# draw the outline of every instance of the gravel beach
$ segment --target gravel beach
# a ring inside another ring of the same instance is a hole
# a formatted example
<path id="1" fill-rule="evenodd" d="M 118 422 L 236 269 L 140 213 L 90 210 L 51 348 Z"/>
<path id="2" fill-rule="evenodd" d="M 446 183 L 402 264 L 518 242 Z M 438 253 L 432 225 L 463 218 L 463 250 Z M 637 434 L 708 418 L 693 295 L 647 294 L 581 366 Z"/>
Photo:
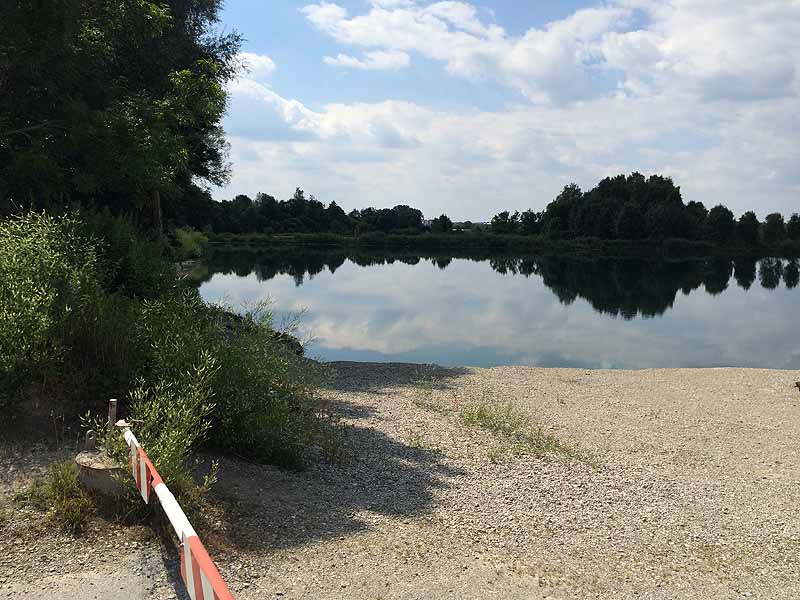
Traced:
<path id="1" fill-rule="evenodd" d="M 334 363 L 324 392 L 343 427 L 340 458 L 336 464 L 317 463 L 302 474 L 223 459 L 217 491 L 230 510 L 226 536 L 212 551 L 236 598 L 332 598 L 800 598 L 800 393 L 794 384 L 800 372 L 745 369 L 686 369 L 615 371 L 513 367 L 475 369 L 396 364 Z M 117 530 L 68 542 L 39 530 L 35 542 L 25 535 L 33 529 L 23 511 L 15 510 L 0 528 L 4 549 L 0 562 L 0 597 L 46 597 L 58 590 L 66 597 L 117 598 L 99 587 L 90 595 L 70 595 L 69 588 L 97 576 L 100 566 L 86 560 L 88 549 L 103 543 L 106 575 L 132 588 L 127 598 L 183 597 L 176 576 L 174 551 L 143 532 L 137 532 L 135 552 L 145 558 L 137 562 L 119 541 L 129 535 Z M 465 423 L 464 414 L 471 406 L 510 405 L 534 429 L 568 449 L 541 456 L 519 447 L 502 434 Z M 21 459 L 9 452 L 0 456 L 5 468 Z M 13 486 L 7 473 L 1 491 L 7 498 Z M 6 544 L 11 535 L 25 541 Z"/>

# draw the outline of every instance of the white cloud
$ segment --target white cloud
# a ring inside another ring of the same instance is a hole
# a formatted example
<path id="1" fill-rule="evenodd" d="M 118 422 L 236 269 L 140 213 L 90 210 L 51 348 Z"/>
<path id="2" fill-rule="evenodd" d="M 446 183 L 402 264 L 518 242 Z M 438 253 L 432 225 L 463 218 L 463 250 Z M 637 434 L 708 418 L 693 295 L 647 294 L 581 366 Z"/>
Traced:
<path id="1" fill-rule="evenodd" d="M 471 79 L 495 79 L 522 92 L 534 101 L 562 103 L 593 97 L 604 90 L 596 84 L 599 75 L 616 76 L 618 83 L 630 93 L 656 93 L 676 86 L 703 100 L 749 101 L 797 94 L 800 74 L 800 4 L 796 0 L 732 1 L 715 0 L 622 0 L 597 7 L 579 10 L 568 17 L 528 31 L 520 37 L 511 36 L 495 24 L 482 21 L 475 6 L 465 2 L 445 1 L 426 4 L 407 2 L 374 2 L 367 13 L 350 17 L 345 8 L 326 2 L 308 5 L 301 10 L 313 26 L 343 44 L 386 51 L 415 52 L 443 63 L 450 74 Z"/>
<path id="2" fill-rule="evenodd" d="M 770 211 L 795 212 L 800 194 L 800 114 L 797 109 L 800 92 L 800 2 L 765 0 L 757 3 L 714 0 L 625 0 L 586 10 L 515 37 L 487 20 L 468 3 L 374 0 L 364 14 L 349 16 L 345 9 L 330 3 L 313 4 L 302 9 L 310 23 L 338 41 L 365 52 L 360 58 L 341 54 L 327 63 L 359 69 L 407 66 L 412 52 L 440 62 L 451 75 L 518 89 L 534 101 L 492 109 L 433 109 L 410 101 L 352 102 L 309 106 L 298 99 L 286 98 L 253 77 L 232 85 L 232 108 L 225 123 L 233 146 L 234 181 L 222 194 L 266 192 L 287 196 L 298 185 L 349 209 L 369 205 L 415 204 L 431 215 L 445 212 L 456 218 L 485 219 L 502 209 L 543 208 L 565 184 L 574 181 L 587 188 L 606 175 L 635 171 L 671 175 L 682 188 L 684 199 L 726 204 L 737 214 L 754 207 L 761 217 Z"/>
<path id="3" fill-rule="evenodd" d="M 257 78 L 270 75 L 276 68 L 274 61 L 269 56 L 248 52 L 242 52 L 237 55 L 238 62 L 243 66 L 250 77 Z"/>
<path id="4" fill-rule="evenodd" d="M 373 51 L 365 53 L 365 57 L 363 60 L 355 57 L 340 53 L 337 57 L 332 57 L 328 56 L 324 57 L 324 61 L 327 65 L 349 68 L 364 70 L 397 70 L 405 68 L 410 65 L 410 58 L 407 53 L 400 51 L 393 50 L 391 51 Z"/>

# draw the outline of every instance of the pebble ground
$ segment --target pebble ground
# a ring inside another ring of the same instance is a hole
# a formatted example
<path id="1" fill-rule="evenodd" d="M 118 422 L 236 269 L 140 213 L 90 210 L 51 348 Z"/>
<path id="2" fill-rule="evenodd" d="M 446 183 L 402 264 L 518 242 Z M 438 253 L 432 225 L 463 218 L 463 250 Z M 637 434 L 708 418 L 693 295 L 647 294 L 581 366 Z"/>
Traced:
<path id="1" fill-rule="evenodd" d="M 332 380 L 324 391 L 343 427 L 338 463 L 317 462 L 306 472 L 298 473 L 223 459 L 217 492 L 228 516 L 218 532 L 209 532 L 213 555 L 236 598 L 408 598 L 649 598 L 800 599 L 800 393 L 794 384 L 800 372 L 741 369 L 610 371 L 508 367 L 489 369 L 444 369 L 435 366 L 334 363 Z M 0 523 L 0 597 L 182 598 L 174 549 L 142 527 L 98 526 L 78 540 L 53 532 L 36 513 L 17 507 L 8 499 L 24 480 L 54 456 L 36 447 L 0 451 L 0 492 L 6 516 Z M 515 450 L 502 436 L 463 424 L 461 410 L 476 403 L 510 403 L 529 416 L 530 423 L 561 440 L 573 452 L 539 457 Z"/>

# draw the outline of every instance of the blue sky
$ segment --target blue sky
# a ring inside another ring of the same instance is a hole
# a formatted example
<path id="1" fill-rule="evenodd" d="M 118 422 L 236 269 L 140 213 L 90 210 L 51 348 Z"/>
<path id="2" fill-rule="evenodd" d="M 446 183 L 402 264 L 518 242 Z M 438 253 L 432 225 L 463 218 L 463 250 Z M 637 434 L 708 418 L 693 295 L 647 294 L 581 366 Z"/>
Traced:
<path id="1" fill-rule="evenodd" d="M 501 209 L 542 209 L 566 183 L 574 181 L 586 189 L 605 176 L 634 170 L 673 176 L 688 200 L 727 204 L 737 213 L 753 207 L 759 214 L 800 211 L 800 33 L 800 6 L 792 0 L 735 1 L 727 0 L 498 1 L 356 0 L 329 2 L 229 0 L 221 16 L 226 27 L 243 33 L 242 61 L 250 67 L 231 87 L 231 103 L 224 123 L 231 146 L 233 173 L 230 185 L 214 191 L 216 198 L 264 192 L 283 198 L 299 186 L 326 202 L 334 200 L 347 209 L 405 203 L 421 207 L 428 217 L 445 212 L 457 219 L 486 220 Z"/>

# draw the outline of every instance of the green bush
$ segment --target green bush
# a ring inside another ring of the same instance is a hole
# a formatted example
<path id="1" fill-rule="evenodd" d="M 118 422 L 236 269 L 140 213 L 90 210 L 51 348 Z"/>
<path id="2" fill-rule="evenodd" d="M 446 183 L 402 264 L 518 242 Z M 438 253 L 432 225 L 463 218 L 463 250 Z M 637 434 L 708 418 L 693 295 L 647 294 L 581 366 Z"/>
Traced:
<path id="1" fill-rule="evenodd" d="M 178 282 L 168 261 L 158 254 L 158 245 L 139 238 L 132 224 L 104 212 L 57 217 L 32 213 L 0 222 L 0 370 L 6 399 L 38 394 L 43 408 L 59 414 L 99 409 L 108 397 L 122 397 L 121 415 L 137 419 L 134 430 L 162 476 L 178 493 L 195 494 L 188 457 L 203 443 L 240 455 L 293 468 L 302 466 L 308 448 L 316 442 L 329 446 L 329 429 L 323 428 L 323 410 L 307 363 L 276 337 L 267 311 L 260 308 L 241 317 L 203 301 L 197 290 Z M 123 458 L 124 448 L 117 438 L 113 444 L 119 458 Z M 64 515 L 79 507 L 64 505 Z"/>
<path id="2" fill-rule="evenodd" d="M 210 441 L 216 446 L 234 453 L 292 468 L 302 467 L 305 449 L 320 435 L 323 408 L 315 389 L 310 364 L 274 337 L 269 313 L 261 305 L 246 313 L 241 321 L 235 321 L 223 350 L 218 357 L 220 367 L 215 384 L 215 396 L 218 402 Z"/>
<path id="3" fill-rule="evenodd" d="M 175 230 L 175 237 L 178 244 L 176 252 L 179 260 L 195 259 L 201 257 L 209 241 L 207 236 L 203 233 L 190 228 L 180 228 Z"/>
<path id="4" fill-rule="evenodd" d="M 158 243 L 143 238 L 134 224 L 123 216 L 113 215 L 106 209 L 102 211 L 92 211 L 84 210 L 77 213 L 82 225 L 83 237 L 94 240 L 100 258 L 98 268 L 105 289 L 109 292 L 119 292 L 129 297 L 151 299 L 159 297 L 175 283 L 175 267 L 162 256 L 162 246 Z"/>
<path id="5" fill-rule="evenodd" d="M 210 416 L 214 408 L 212 400 L 212 383 L 217 370 L 216 362 L 212 355 L 203 350 L 197 365 L 186 371 L 174 373 L 172 377 L 159 379 L 154 383 L 141 382 L 130 394 L 132 418 L 141 424 L 136 427 L 137 437 L 164 480 L 169 482 L 175 494 L 194 486 L 188 458 L 205 438 L 211 425 Z"/>
<path id="6" fill-rule="evenodd" d="M 208 355 L 215 367 L 213 377 L 209 378 L 210 394 L 216 404 L 210 416 L 212 426 L 208 434 L 210 444 L 226 451 L 291 468 L 299 468 L 303 462 L 305 449 L 316 440 L 322 419 L 320 398 L 316 395 L 311 365 L 274 336 L 270 315 L 265 306 L 259 306 L 240 317 L 218 307 L 206 305 L 195 289 L 177 289 L 157 300 L 144 303 L 140 328 L 141 342 L 148 350 L 147 380 L 168 383 L 190 371 Z"/>
<path id="7" fill-rule="evenodd" d="M 34 372 L 52 372 L 61 363 L 66 351 L 64 340 L 86 323 L 96 306 L 102 291 L 97 273 L 98 257 L 93 243 L 81 236 L 78 222 L 71 217 L 57 219 L 42 213 L 29 213 L 0 222 L 0 376 L 4 389 L 0 390 L 0 403 L 14 395 L 24 378 Z"/>

